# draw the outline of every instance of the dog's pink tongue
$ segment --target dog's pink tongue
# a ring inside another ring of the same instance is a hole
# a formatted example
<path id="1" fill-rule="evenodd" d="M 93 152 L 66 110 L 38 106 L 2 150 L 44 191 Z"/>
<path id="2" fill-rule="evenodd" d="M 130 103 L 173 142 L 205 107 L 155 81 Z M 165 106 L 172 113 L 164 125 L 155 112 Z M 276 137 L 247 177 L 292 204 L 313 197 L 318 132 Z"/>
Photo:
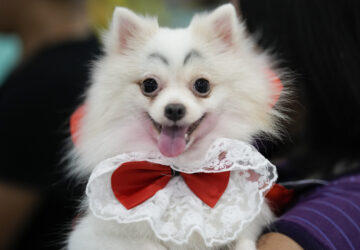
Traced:
<path id="1" fill-rule="evenodd" d="M 174 126 L 170 127 L 166 127 L 164 126 L 161 131 L 159 136 L 158 145 L 160 151 L 164 156 L 169 157 L 175 157 L 181 154 L 184 150 L 186 145 L 185 136 L 187 130 L 186 126 L 182 127 L 178 127 Z"/>

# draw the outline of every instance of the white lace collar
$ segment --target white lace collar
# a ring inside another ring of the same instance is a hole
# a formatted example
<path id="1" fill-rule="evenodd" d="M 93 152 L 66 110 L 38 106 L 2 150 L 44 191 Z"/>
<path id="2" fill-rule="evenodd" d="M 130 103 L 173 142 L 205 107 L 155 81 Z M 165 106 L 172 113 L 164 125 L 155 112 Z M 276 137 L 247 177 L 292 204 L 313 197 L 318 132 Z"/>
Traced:
<path id="1" fill-rule="evenodd" d="M 180 176 L 172 178 L 168 185 L 142 204 L 128 210 L 115 198 L 111 188 L 111 175 L 122 163 L 130 161 L 147 161 L 170 166 L 176 170 L 185 172 L 183 168 L 172 166 L 169 160 L 158 154 L 140 153 L 134 153 L 122 154 L 105 160 L 98 165 L 91 174 L 86 190 L 91 210 L 96 217 L 106 220 L 114 220 L 121 224 L 142 221 L 148 222 L 158 238 L 164 241 L 172 241 L 179 244 L 186 243 L 193 232 L 197 231 L 204 240 L 205 244 L 210 247 L 216 245 L 229 243 L 234 240 L 244 227 L 257 216 L 264 201 L 264 196 L 275 182 L 277 178 L 276 168 L 252 146 L 241 141 L 222 138 L 217 140 L 212 144 L 200 166 L 187 172 L 214 172 L 231 171 L 229 183 L 226 190 L 214 208 L 211 208 L 205 204 L 196 196 L 191 191 Z"/>

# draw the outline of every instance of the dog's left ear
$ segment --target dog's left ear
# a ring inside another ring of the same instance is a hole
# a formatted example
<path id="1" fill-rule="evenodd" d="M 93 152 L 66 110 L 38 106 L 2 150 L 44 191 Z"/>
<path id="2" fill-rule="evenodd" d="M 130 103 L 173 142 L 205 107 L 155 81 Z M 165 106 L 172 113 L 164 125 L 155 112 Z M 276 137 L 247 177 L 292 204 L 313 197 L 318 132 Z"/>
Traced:
<path id="1" fill-rule="evenodd" d="M 241 29 L 239 22 L 237 18 L 235 7 L 231 4 L 226 4 L 219 7 L 212 12 L 206 15 L 195 16 L 192 21 L 190 25 L 194 32 L 201 35 L 210 42 L 217 42 L 222 45 L 224 49 L 227 49 L 236 46 L 239 40 Z"/>
<path id="2" fill-rule="evenodd" d="M 158 23 L 156 19 L 135 14 L 135 13 L 128 9 L 120 7 L 115 8 L 112 20 L 109 31 L 105 37 L 105 47 L 107 52 L 111 52 L 123 54 L 126 54 L 137 49 L 147 39 L 158 29 Z"/>

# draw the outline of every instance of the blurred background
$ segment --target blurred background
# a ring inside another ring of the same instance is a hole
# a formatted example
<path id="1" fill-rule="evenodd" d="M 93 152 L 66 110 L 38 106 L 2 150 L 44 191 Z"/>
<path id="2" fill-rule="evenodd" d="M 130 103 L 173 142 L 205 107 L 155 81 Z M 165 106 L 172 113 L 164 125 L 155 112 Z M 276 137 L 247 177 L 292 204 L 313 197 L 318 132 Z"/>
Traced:
<path id="1" fill-rule="evenodd" d="M 69 116 L 82 101 L 82 96 L 87 86 L 91 61 L 101 54 L 99 35 L 108 25 L 115 6 L 125 6 L 139 13 L 158 16 L 160 25 L 174 27 L 186 27 L 195 12 L 210 10 L 227 1 L 207 0 L 62 0 L 0 0 L 0 250 L 19 249 L 60 249 L 78 214 L 79 201 L 84 191 L 84 184 L 67 177 L 65 166 L 63 162 L 64 146 L 69 135 Z M 284 180 L 307 178 L 333 178 L 359 170 L 360 104 L 360 2 L 356 0 L 333 1 L 329 0 L 314 1 L 310 0 L 241 0 L 231 2 L 237 7 L 249 30 L 254 36 L 260 47 L 273 53 L 279 59 L 279 66 L 287 68 L 293 77 L 292 89 L 294 93 L 287 108 L 292 121 L 286 124 L 287 128 L 283 141 L 272 142 L 260 139 L 256 143 L 263 154 L 279 164 L 280 178 Z"/>

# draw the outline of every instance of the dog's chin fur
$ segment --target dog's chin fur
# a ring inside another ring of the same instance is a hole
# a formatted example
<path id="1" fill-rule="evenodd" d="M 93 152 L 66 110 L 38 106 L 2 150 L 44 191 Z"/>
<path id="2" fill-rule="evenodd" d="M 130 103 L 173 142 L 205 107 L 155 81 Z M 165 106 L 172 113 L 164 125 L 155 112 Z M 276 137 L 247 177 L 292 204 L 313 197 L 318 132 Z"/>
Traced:
<path id="1" fill-rule="evenodd" d="M 170 29 L 158 27 L 157 20 L 139 16 L 126 9 L 119 8 L 115 10 L 110 30 L 104 35 L 105 55 L 96 62 L 93 68 L 92 84 L 87 93 L 85 113 L 80 125 L 77 144 L 72 153 L 77 165 L 70 171 L 86 177 L 101 160 L 126 152 L 141 151 L 158 151 L 158 133 L 152 120 L 160 124 L 170 124 L 164 115 L 164 107 L 170 103 L 182 103 L 186 108 L 186 115 L 178 122 L 189 126 L 206 114 L 203 120 L 191 135 L 183 152 L 172 159 L 176 164 L 183 165 L 194 162 L 203 156 L 211 143 L 217 138 L 223 137 L 250 142 L 255 135 L 265 134 L 275 136 L 279 135 L 277 122 L 282 116 L 278 109 L 271 107 L 272 97 L 276 95 L 266 71 L 271 68 L 270 60 L 267 54 L 260 52 L 246 33 L 243 24 L 239 23 L 232 5 L 227 4 L 208 14 L 196 15 L 187 29 Z M 143 94 L 140 87 L 141 81 L 150 77 L 157 80 L 160 90 L 155 96 L 149 97 Z M 197 78 L 204 78 L 210 81 L 211 89 L 209 96 L 199 97 L 192 89 L 192 85 Z M 192 57 L 184 64 L 185 57 L 192 51 L 196 51 L 196 55 Z M 88 249 L 97 249 L 89 245 Z M 106 249 L 118 249 L 114 246 Z M 79 249 L 74 246 L 69 249 Z M 108 222 L 95 222 L 105 224 Z"/>

